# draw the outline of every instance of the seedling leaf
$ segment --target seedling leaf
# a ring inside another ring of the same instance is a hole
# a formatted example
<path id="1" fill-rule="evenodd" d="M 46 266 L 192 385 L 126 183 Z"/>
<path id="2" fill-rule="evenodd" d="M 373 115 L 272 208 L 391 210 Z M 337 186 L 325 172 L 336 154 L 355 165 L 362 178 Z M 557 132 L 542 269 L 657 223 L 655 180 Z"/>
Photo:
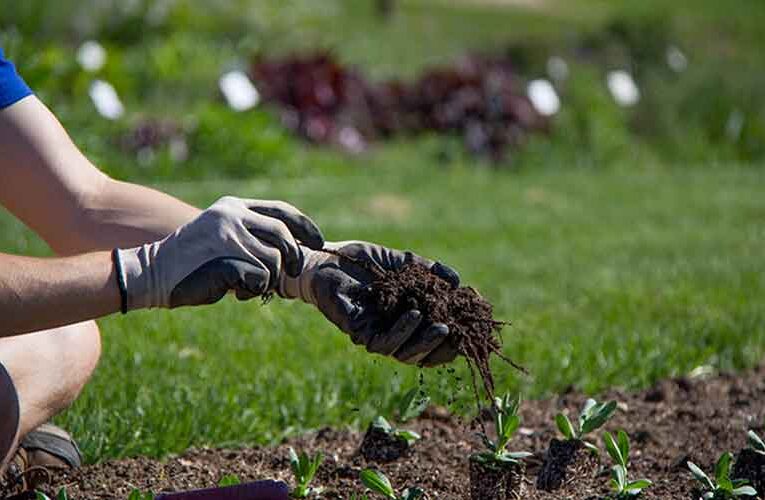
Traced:
<path id="1" fill-rule="evenodd" d="M 63 488 L 60 488 L 56 496 L 56 500 L 68 500 L 68 496 L 67 492 L 66 487 L 61 487 Z"/>
<path id="2" fill-rule="evenodd" d="M 628 436 L 624 430 L 619 430 L 617 434 L 618 448 L 620 452 L 623 459 L 622 466 L 627 467 L 629 459 L 629 455 L 630 447 L 629 440 Z"/>
<path id="3" fill-rule="evenodd" d="M 589 451 L 595 455 L 599 454 L 599 448 L 594 444 L 583 440 L 582 443 L 583 443 L 585 447 L 587 447 Z"/>
<path id="4" fill-rule="evenodd" d="M 556 424 L 558 428 L 561 433 L 565 438 L 570 440 L 575 439 L 576 435 L 572 424 L 568 417 L 562 413 L 558 413 L 555 418 Z"/>
<path id="5" fill-rule="evenodd" d="M 765 454 L 765 443 L 754 431 L 750 430 L 747 433 L 747 438 L 749 446 L 755 451 L 762 454 Z"/>
<path id="6" fill-rule="evenodd" d="M 603 437 L 604 445 L 607 452 L 611 457 L 615 464 L 620 465 L 626 468 L 626 458 L 623 456 L 620 448 L 617 444 L 612 435 L 608 432 L 604 432 Z"/>
<path id="7" fill-rule="evenodd" d="M 641 479 L 632 481 L 625 485 L 625 490 L 627 491 L 634 492 L 638 492 L 652 485 L 652 481 L 645 479 Z"/>
<path id="8" fill-rule="evenodd" d="M 732 490 L 733 491 L 731 493 L 735 496 L 753 496 L 758 495 L 756 491 L 753 487 L 749 486 L 743 486 Z"/>
<path id="9" fill-rule="evenodd" d="M 50 500 L 50 498 L 48 496 L 43 493 L 38 491 L 39 492 L 35 492 L 35 499 L 38 500 Z"/>
<path id="10" fill-rule="evenodd" d="M 430 398 L 427 396 L 418 397 L 420 394 L 419 389 L 413 388 L 404 395 L 400 403 L 399 410 L 399 419 L 402 423 L 420 416 L 427 407 L 430 402 Z"/>
<path id="11" fill-rule="evenodd" d="M 392 425 L 382 416 L 377 416 L 374 420 L 372 424 L 373 427 L 381 430 L 388 434 L 390 434 L 394 429 Z"/>
<path id="12" fill-rule="evenodd" d="M 218 484 L 219 487 L 224 487 L 236 485 L 240 484 L 241 482 L 238 476 L 231 474 L 224 475 L 219 481 Z"/>
<path id="13" fill-rule="evenodd" d="M 400 437 L 407 441 L 408 444 L 411 445 L 420 439 L 422 437 L 417 433 L 413 431 L 400 429 L 395 431 L 395 435 Z"/>
<path id="14" fill-rule="evenodd" d="M 370 469 L 366 469 L 361 472 L 360 477 L 363 484 L 371 490 L 381 494 L 392 500 L 396 500 L 396 496 L 391 484 L 387 477 L 380 472 Z"/>
<path id="15" fill-rule="evenodd" d="M 729 475 L 730 471 L 731 461 L 732 455 L 728 452 L 724 452 L 720 457 L 717 462 L 715 466 L 715 478 L 718 485 L 723 486 L 723 483 L 727 484 L 730 483 Z M 732 488 L 732 482 L 729 487 L 724 489 L 731 490 Z"/>
<path id="16" fill-rule="evenodd" d="M 590 416 L 586 417 L 582 423 L 580 435 L 585 435 L 601 427 L 612 416 L 616 409 L 617 404 L 614 400 L 609 402 L 593 406 L 589 409 Z"/>
<path id="17" fill-rule="evenodd" d="M 704 487 L 710 490 L 714 490 L 714 485 L 710 478 L 695 464 L 689 461 L 687 464 L 688 467 L 695 479 L 704 485 Z"/>
<path id="18" fill-rule="evenodd" d="M 625 488 L 626 480 L 626 472 L 624 468 L 620 465 L 614 465 L 612 468 L 612 484 L 616 486 L 616 492 L 623 492 Z"/>
<path id="19" fill-rule="evenodd" d="M 299 477 L 301 473 L 300 466 L 300 462 L 299 458 L 294 449 L 291 446 L 288 450 L 289 456 L 290 466 L 295 477 Z"/>

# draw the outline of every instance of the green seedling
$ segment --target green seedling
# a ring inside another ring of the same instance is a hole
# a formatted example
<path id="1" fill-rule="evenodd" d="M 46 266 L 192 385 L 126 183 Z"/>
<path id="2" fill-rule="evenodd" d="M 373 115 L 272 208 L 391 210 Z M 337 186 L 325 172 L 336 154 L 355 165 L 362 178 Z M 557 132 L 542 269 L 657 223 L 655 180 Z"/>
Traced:
<path id="1" fill-rule="evenodd" d="M 520 404 L 520 396 L 513 398 L 508 394 L 501 398 L 495 398 L 494 422 L 497 438 L 494 442 L 485 435 L 481 436 L 488 450 L 471 455 L 471 459 L 481 464 L 493 466 L 504 466 L 518 463 L 520 459 L 532 456 L 530 452 L 510 452 L 505 449 L 520 426 L 521 421 L 518 411 Z"/>
<path id="2" fill-rule="evenodd" d="M 567 416 L 562 413 L 558 413 L 555 418 L 556 424 L 559 430 L 567 440 L 576 440 L 580 441 L 592 451 L 597 454 L 599 450 L 596 445 L 584 439 L 585 436 L 603 426 L 611 417 L 616 410 L 617 404 L 614 400 L 606 403 L 598 403 L 593 399 L 587 399 L 578 419 L 578 427 L 574 426 Z"/>
<path id="3" fill-rule="evenodd" d="M 687 464 L 694 478 L 702 485 L 703 491 L 701 498 L 705 500 L 719 500 L 736 498 L 742 496 L 755 496 L 757 493 L 755 489 L 747 485 L 748 481 L 741 479 L 731 479 L 730 476 L 732 455 L 728 452 L 724 452 L 717 462 L 715 468 L 715 476 L 714 481 L 695 464 L 689 461 Z"/>
<path id="4" fill-rule="evenodd" d="M 391 500 L 416 500 L 424 498 L 424 491 L 416 487 L 405 489 L 401 495 L 397 494 L 387 477 L 382 473 L 378 471 L 370 469 L 366 469 L 361 472 L 360 477 L 363 484 L 369 489 Z M 358 500 L 366 500 L 366 496 L 358 497 Z"/>
<path id="5" fill-rule="evenodd" d="M 218 483 L 218 487 L 224 487 L 237 485 L 241 484 L 240 478 L 236 475 L 232 474 L 228 474 L 223 476 Z"/>
<path id="6" fill-rule="evenodd" d="M 133 489 L 128 497 L 128 500 L 154 500 L 155 496 L 152 492 L 142 492 L 137 489 Z M 63 499 L 57 498 L 57 500 L 61 500 Z"/>
<path id="7" fill-rule="evenodd" d="M 747 439 L 749 448 L 753 451 L 761 455 L 765 455 L 765 442 L 760 438 L 758 434 L 751 430 L 747 431 Z"/>
<path id="8" fill-rule="evenodd" d="M 404 439 L 407 443 L 410 446 L 422 437 L 418 433 L 409 430 L 397 428 L 390 424 L 388 420 L 381 416 L 379 416 L 372 422 L 372 427 L 383 432 L 388 435 L 398 438 Z"/>
<path id="9" fill-rule="evenodd" d="M 404 423 L 419 416 L 425 409 L 430 401 L 429 397 L 420 395 L 419 391 L 415 388 L 410 390 L 402 396 L 399 401 L 398 408 L 399 422 Z M 421 438 L 419 434 L 413 431 L 395 427 L 385 417 L 379 416 L 372 422 L 372 427 L 392 437 L 404 439 L 407 443 L 410 446 Z"/>
<path id="10" fill-rule="evenodd" d="M 628 469 L 630 445 L 628 436 L 625 431 L 619 429 L 616 439 L 608 432 L 604 432 L 603 439 L 605 448 L 614 463 L 611 470 L 611 485 L 617 499 L 623 499 L 640 494 L 642 490 L 650 486 L 653 483 L 647 479 L 629 480 L 628 475 Z"/>
<path id="11" fill-rule="evenodd" d="M 413 388 L 403 395 L 399 401 L 398 408 L 399 422 L 404 423 L 420 416 L 430 403 L 430 398 L 427 396 L 422 394 L 417 388 Z"/>
<path id="12" fill-rule="evenodd" d="M 323 490 L 323 488 L 315 488 L 309 486 L 323 460 L 323 456 L 321 452 L 317 452 L 312 458 L 307 453 L 302 452 L 298 455 L 293 448 L 289 447 L 289 454 L 290 464 L 296 483 L 296 487 L 291 493 L 291 497 L 296 498 L 306 498 L 319 495 Z"/>

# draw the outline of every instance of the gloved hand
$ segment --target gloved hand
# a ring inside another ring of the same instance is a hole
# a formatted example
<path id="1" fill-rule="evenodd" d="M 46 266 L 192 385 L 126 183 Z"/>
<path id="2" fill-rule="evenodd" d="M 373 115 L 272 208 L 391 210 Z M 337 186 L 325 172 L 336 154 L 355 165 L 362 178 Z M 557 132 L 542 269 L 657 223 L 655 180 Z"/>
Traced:
<path id="1" fill-rule="evenodd" d="M 380 319 L 364 307 L 353 303 L 351 295 L 354 290 L 371 282 L 375 276 L 350 260 L 304 248 L 305 262 L 303 273 L 296 277 L 282 274 L 277 292 L 284 298 L 298 298 L 317 307 L 327 319 L 349 335 L 354 343 L 364 345 L 368 351 L 392 356 L 403 362 L 431 366 L 452 361 L 458 353 L 450 342 L 444 342 L 450 331 L 444 323 L 422 324 L 421 312 L 413 309 L 404 314 L 389 331 L 380 331 Z M 459 276 L 455 271 L 444 265 L 421 257 L 412 253 L 389 249 L 378 245 L 359 241 L 327 243 L 324 248 L 337 251 L 352 258 L 368 262 L 384 270 L 396 270 L 411 262 L 421 264 L 456 287 L 459 286 Z"/>
<path id="2" fill-rule="evenodd" d="M 304 257 L 302 248 L 322 248 L 323 238 L 319 229 L 311 220 L 294 207 L 284 202 L 252 200 L 224 196 L 195 219 L 160 241 L 135 248 L 115 250 L 115 258 L 126 301 L 126 310 L 156 307 L 171 308 L 190 305 L 210 304 L 218 301 L 231 289 L 241 301 L 274 290 L 281 275 L 296 277 L 303 269 Z"/>

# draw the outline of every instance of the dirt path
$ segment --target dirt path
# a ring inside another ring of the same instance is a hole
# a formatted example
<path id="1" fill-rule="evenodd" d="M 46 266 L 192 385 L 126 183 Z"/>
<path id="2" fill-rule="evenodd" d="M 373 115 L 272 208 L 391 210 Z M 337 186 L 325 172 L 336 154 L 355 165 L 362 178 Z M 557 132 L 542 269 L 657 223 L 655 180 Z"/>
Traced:
<path id="1" fill-rule="evenodd" d="M 655 485 L 642 495 L 643 499 L 692 499 L 691 491 L 694 486 L 685 464 L 690 459 L 709 472 L 720 453 L 727 450 L 736 453 L 746 444 L 746 431 L 751 428 L 762 434 L 765 398 L 764 367 L 738 376 L 724 375 L 704 380 L 677 379 L 664 381 L 649 390 L 636 393 L 609 392 L 602 396 L 620 401 L 619 410 L 607 429 L 625 428 L 630 435 L 633 449 L 631 471 L 634 477 L 648 477 Z M 133 487 L 159 492 L 213 486 L 223 474 L 238 474 L 242 480 L 270 478 L 289 480 L 287 445 L 306 450 L 322 450 L 327 457 L 320 469 L 317 484 L 327 487 L 324 499 L 348 498 L 352 492 L 359 492 L 358 472 L 370 465 L 356 453 L 362 436 L 355 432 L 326 429 L 278 447 L 237 450 L 194 450 L 164 462 L 141 458 L 114 461 L 88 467 L 74 474 L 58 477 L 51 491 L 66 483 L 71 499 L 124 499 Z M 416 446 L 413 456 L 377 466 L 398 486 L 419 485 L 429 492 L 429 499 L 453 500 L 468 498 L 467 455 L 479 446 L 474 432 L 443 411 L 432 409 L 410 427 L 419 431 L 424 438 Z M 608 463 L 604 463 L 591 477 L 575 480 L 554 494 L 536 491 L 534 480 L 549 442 L 556 435 L 553 417 L 561 409 L 575 413 L 586 398 L 579 393 L 568 393 L 554 399 L 524 402 L 522 432 L 511 444 L 512 450 L 532 450 L 536 455 L 529 460 L 526 480 L 528 487 L 527 499 L 581 499 L 600 498 L 608 492 Z"/>

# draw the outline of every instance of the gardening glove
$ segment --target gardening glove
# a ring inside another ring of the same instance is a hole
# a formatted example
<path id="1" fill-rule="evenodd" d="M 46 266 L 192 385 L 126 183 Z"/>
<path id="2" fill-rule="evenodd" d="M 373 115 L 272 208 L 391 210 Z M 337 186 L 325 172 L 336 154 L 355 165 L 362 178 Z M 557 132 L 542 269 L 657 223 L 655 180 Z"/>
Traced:
<path id="1" fill-rule="evenodd" d="M 298 298 L 317 307 L 327 319 L 349 335 L 354 343 L 364 345 L 368 351 L 394 357 L 401 362 L 431 366 L 452 361 L 458 353 L 455 346 L 445 341 L 449 333 L 448 327 L 443 323 L 423 324 L 420 311 L 413 309 L 402 315 L 390 330 L 384 332 L 380 326 L 381 318 L 375 316 L 373 312 L 354 302 L 352 298 L 354 291 L 369 284 L 375 278 L 372 273 L 357 264 L 334 255 L 303 248 L 305 264 L 303 273 L 296 277 L 282 273 L 277 293 L 284 298 Z M 327 243 L 324 248 L 336 251 L 351 258 L 367 262 L 382 270 L 397 270 L 409 263 L 417 263 L 423 265 L 455 287 L 459 286 L 459 276 L 454 270 L 440 263 L 423 258 L 412 253 L 390 249 L 374 244 L 358 241 Z"/>
<path id="2" fill-rule="evenodd" d="M 218 301 L 230 290 L 234 290 L 238 299 L 246 300 L 274 290 L 281 275 L 296 277 L 302 272 L 304 260 L 303 249 L 323 247 L 323 238 L 319 229 L 311 220 L 294 207 L 284 202 L 252 200 L 224 196 L 195 219 L 160 241 L 129 249 L 115 249 L 114 254 L 123 300 L 122 311 L 153 307 L 172 308 L 181 306 L 210 304 Z"/>

